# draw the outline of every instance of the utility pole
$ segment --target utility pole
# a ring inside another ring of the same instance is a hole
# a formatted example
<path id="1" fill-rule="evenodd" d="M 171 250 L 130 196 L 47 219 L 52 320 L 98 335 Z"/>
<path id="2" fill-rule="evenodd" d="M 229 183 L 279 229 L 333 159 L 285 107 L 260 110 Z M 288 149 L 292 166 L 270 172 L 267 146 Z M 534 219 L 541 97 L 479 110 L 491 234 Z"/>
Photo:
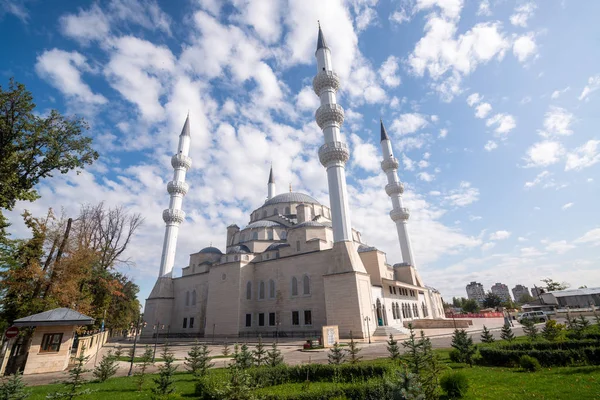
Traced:
<path id="1" fill-rule="evenodd" d="M 156 336 L 155 340 L 153 356 L 152 361 L 153 362 L 155 361 L 155 357 L 156 353 L 158 340 L 159 336 L 160 325 L 159 321 L 157 321 L 156 326 Z"/>
<path id="2" fill-rule="evenodd" d="M 137 341 L 141 318 L 142 318 L 143 314 L 139 313 L 138 319 L 136 323 L 133 347 L 130 364 L 130 368 L 127 376 L 131 376 L 133 372 L 133 368 L 135 355 Z"/>

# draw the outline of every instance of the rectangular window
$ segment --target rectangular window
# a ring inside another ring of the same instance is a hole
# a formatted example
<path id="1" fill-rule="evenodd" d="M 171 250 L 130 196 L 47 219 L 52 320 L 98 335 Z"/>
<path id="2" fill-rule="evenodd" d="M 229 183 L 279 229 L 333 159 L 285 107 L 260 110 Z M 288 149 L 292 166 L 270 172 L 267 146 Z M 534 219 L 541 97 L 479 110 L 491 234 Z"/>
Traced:
<path id="1" fill-rule="evenodd" d="M 183 328 L 187 328 L 187 318 L 183 318 Z"/>
<path id="2" fill-rule="evenodd" d="M 304 313 L 304 324 L 307 325 L 312 325 L 312 315 L 311 310 L 305 310 Z"/>
<path id="3" fill-rule="evenodd" d="M 194 318 L 190 318 L 189 321 L 189 328 L 193 328 L 194 320 Z"/>
<path id="4" fill-rule="evenodd" d="M 390 294 L 393 294 L 393 291 L 392 286 L 389 286 L 389 290 Z"/>
<path id="5" fill-rule="evenodd" d="M 252 323 L 252 314 L 246 314 L 246 319 L 245 326 L 247 327 L 251 327 Z"/>
<path id="6" fill-rule="evenodd" d="M 269 313 L 269 326 L 275 326 L 275 313 L 273 312 L 271 313 Z"/>
<path id="7" fill-rule="evenodd" d="M 396 287 L 393 287 L 394 296 L 395 295 L 397 294 Z"/>
<path id="8" fill-rule="evenodd" d="M 292 311 L 292 325 L 300 325 L 299 322 L 299 312 L 297 311 Z"/>
<path id="9" fill-rule="evenodd" d="M 264 326 L 265 324 L 265 314 L 263 313 L 259 313 L 259 320 L 258 322 L 259 326 Z"/>
<path id="10" fill-rule="evenodd" d="M 299 251 L 300 251 L 300 241 L 296 241 L 296 250 Z"/>
<path id="11" fill-rule="evenodd" d="M 57 333 L 53 334 L 44 334 L 43 336 L 42 343 L 40 348 L 40 352 L 58 352 L 59 350 L 63 335 L 62 333 Z"/>

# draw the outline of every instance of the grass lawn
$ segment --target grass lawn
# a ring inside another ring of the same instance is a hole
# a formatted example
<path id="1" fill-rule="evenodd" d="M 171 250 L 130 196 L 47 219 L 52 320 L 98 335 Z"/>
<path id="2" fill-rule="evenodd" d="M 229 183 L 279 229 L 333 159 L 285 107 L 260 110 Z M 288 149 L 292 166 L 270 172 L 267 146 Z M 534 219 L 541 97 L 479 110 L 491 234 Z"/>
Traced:
<path id="1" fill-rule="evenodd" d="M 470 386 L 469 392 L 465 399 L 478 400 L 514 400 L 530 399 L 561 400 L 578 399 L 576 400 L 600 399 L 600 367 L 567 367 L 545 368 L 536 373 L 522 372 L 517 368 L 483 367 L 476 366 L 472 368 L 461 364 L 451 363 L 448 356 L 450 350 L 436 350 L 445 365 L 455 370 L 459 369 L 467 375 Z M 94 390 L 92 394 L 80 397 L 80 399 L 146 399 L 151 397 L 151 389 L 154 385 L 153 375 L 148 375 L 142 392 L 138 392 L 135 377 L 113 378 L 104 383 L 89 383 L 85 387 Z M 176 373 L 175 378 L 177 394 L 182 397 L 194 398 L 195 381 L 190 374 Z M 289 393 L 296 390 L 302 392 L 302 384 L 294 383 L 267 388 L 257 389 L 255 394 L 266 393 Z M 45 399 L 47 393 L 61 390 L 62 385 L 47 385 L 28 388 L 32 393 L 31 400 Z M 336 384 L 324 382 L 312 382 L 307 391 L 318 391 Z M 227 371 L 223 368 L 210 370 L 215 379 L 227 379 Z"/>

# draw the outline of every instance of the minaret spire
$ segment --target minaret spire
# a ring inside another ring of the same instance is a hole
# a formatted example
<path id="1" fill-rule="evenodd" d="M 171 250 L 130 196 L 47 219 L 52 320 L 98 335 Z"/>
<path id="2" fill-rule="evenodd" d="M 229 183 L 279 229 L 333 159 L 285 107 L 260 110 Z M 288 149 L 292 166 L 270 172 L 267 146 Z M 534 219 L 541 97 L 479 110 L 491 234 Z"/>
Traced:
<path id="1" fill-rule="evenodd" d="M 275 183 L 273 175 L 273 168 L 271 163 L 271 165 L 268 183 L 268 192 L 267 201 L 275 196 Z"/>
<path id="2" fill-rule="evenodd" d="M 185 213 L 182 209 L 182 201 L 190 186 L 185 181 L 186 172 L 191 166 L 191 159 L 188 155 L 190 146 L 191 139 L 189 121 L 189 111 L 179 138 L 178 149 L 177 153 L 172 157 L 171 162 L 174 172 L 173 180 L 167 184 L 167 190 L 170 196 L 169 208 L 164 210 L 162 216 L 166 225 L 160 269 L 159 277 L 171 276 L 174 263 L 179 225 L 185 220 Z"/>
<path id="3" fill-rule="evenodd" d="M 397 172 L 399 164 L 398 160 L 394 157 L 391 142 L 388 136 L 382 121 L 381 122 L 381 146 L 383 155 L 383 159 L 381 166 L 387 177 L 388 183 L 385 188 L 386 192 L 391 199 L 393 208 L 390 214 L 391 219 L 396 223 L 397 230 L 403 261 L 404 263 L 414 267 L 415 265 L 411 244 L 408 233 L 407 222 L 409 218 L 409 210 L 403 206 L 402 195 L 404 190 L 404 186 L 399 179 Z"/>
<path id="4" fill-rule="evenodd" d="M 319 157 L 322 164 L 327 170 L 329 192 L 333 226 L 334 242 L 352 241 L 352 231 L 346 184 L 345 165 L 349 158 L 349 150 L 347 144 L 343 142 L 340 129 L 344 119 L 344 109 L 337 104 L 336 93 L 340 85 L 338 75 L 333 71 L 330 50 L 326 44 L 320 24 L 319 26 L 316 55 L 318 72 L 313 81 L 313 89 L 320 99 L 321 106 L 317 110 L 315 115 L 316 121 L 323 132 L 325 144 L 319 150 Z"/>

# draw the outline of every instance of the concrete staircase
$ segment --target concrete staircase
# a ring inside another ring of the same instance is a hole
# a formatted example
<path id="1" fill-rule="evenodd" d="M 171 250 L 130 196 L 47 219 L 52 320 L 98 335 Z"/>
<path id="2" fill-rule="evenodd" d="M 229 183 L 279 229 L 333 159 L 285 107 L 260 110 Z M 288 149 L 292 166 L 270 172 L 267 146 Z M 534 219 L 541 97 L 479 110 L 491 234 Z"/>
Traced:
<path id="1" fill-rule="evenodd" d="M 398 336 L 408 335 L 408 330 L 405 328 L 397 328 L 389 326 L 378 326 L 372 336 L 377 337 L 389 337 L 390 334 L 394 335 L 394 337 L 400 337 Z"/>

